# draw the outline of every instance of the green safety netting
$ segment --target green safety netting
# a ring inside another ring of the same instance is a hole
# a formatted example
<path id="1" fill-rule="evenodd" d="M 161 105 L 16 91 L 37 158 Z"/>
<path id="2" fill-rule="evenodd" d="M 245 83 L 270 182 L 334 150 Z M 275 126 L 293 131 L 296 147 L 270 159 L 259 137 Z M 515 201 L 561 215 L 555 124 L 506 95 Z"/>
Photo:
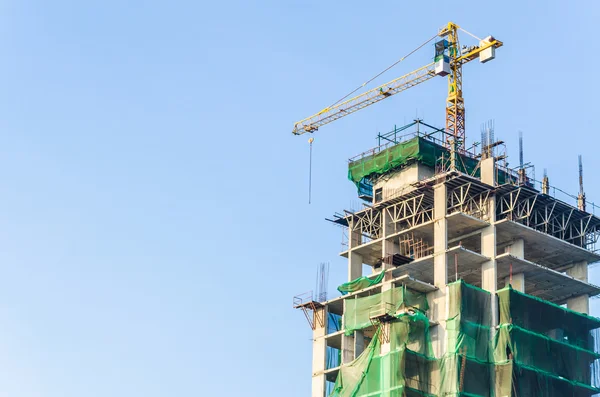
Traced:
<path id="1" fill-rule="evenodd" d="M 376 314 L 389 313 L 397 313 L 402 307 L 418 309 L 423 312 L 428 310 L 428 303 L 425 295 L 410 290 L 403 286 L 364 297 L 357 297 L 353 299 L 347 299 L 343 317 L 343 323 L 345 334 L 350 335 L 353 331 L 366 328 L 372 325 L 370 318 Z"/>
<path id="2" fill-rule="evenodd" d="M 498 291 L 500 324 L 506 324 L 511 323 L 532 331 L 543 334 L 552 330 L 556 331 L 547 334 L 553 338 L 562 340 L 570 344 L 590 349 L 593 341 L 590 337 L 590 330 L 600 328 L 600 319 L 595 317 L 580 313 L 544 300 L 518 291 L 509 286 Z"/>
<path id="3" fill-rule="evenodd" d="M 542 396 L 555 397 L 564 396 L 587 397 L 600 393 L 599 342 L 600 319 L 585 315 L 514 290 L 510 286 L 501 290 L 494 296 L 482 289 L 458 281 L 447 286 L 446 352 L 443 357 L 435 358 L 432 350 L 429 326 L 425 313 L 428 309 L 425 295 L 402 288 L 395 288 L 370 296 L 347 300 L 342 326 L 347 334 L 373 326 L 369 317 L 374 313 L 390 313 L 395 319 L 389 326 L 389 345 L 382 346 L 377 336 L 381 331 L 380 325 L 366 350 L 353 363 L 342 365 L 331 396 L 336 397 L 385 396 L 498 396 Z M 491 309 L 492 299 L 497 299 L 500 317 L 498 327 L 492 327 Z"/>
<path id="4" fill-rule="evenodd" d="M 339 292 L 343 295 L 363 289 L 379 283 L 381 282 L 386 272 L 383 271 L 377 275 L 373 278 L 366 276 L 360 277 L 356 279 L 346 283 L 342 284 L 337 288 Z"/>
<path id="5" fill-rule="evenodd" d="M 573 311 L 569 309 L 517 291 L 510 286 L 497 292 L 499 308 L 500 324 L 494 339 L 494 362 L 510 364 L 501 386 L 497 381 L 497 387 L 517 395 L 554 396 L 591 396 L 600 392 L 598 388 L 600 377 L 597 364 L 600 355 L 596 346 L 600 319 Z"/>
<path id="6" fill-rule="evenodd" d="M 396 321 L 388 324 L 390 336 L 389 343 L 389 351 L 383 352 L 380 339 L 381 327 L 376 331 L 375 335 L 366 349 L 357 359 L 350 363 L 341 367 L 330 397 L 388 396 L 393 397 L 416 396 L 435 396 L 427 391 L 431 388 L 431 380 L 432 366 L 435 361 L 433 356 L 428 333 L 429 324 L 426 316 L 418 311 L 410 314 L 406 313 L 398 315 Z"/>
<path id="7" fill-rule="evenodd" d="M 589 369 L 592 362 L 600 358 L 600 354 L 593 351 L 584 349 L 522 328 L 511 324 L 503 324 L 499 326 L 495 342 L 495 357 L 497 361 L 507 361 L 510 356 L 514 363 L 524 366 L 537 368 L 539 370 L 581 383 L 589 383 L 591 373 Z"/>
<path id="8" fill-rule="evenodd" d="M 446 322 L 446 329 L 448 341 L 447 351 L 451 353 L 464 353 L 469 358 L 476 359 L 483 362 L 487 362 L 489 357 L 489 349 L 491 318 L 491 296 L 489 292 L 471 285 L 461 280 L 448 285 L 448 318 Z"/>
<path id="9" fill-rule="evenodd" d="M 491 333 L 491 293 L 459 280 L 448 285 L 448 318 L 446 322 L 446 353 L 439 361 L 440 374 L 439 395 L 486 396 L 490 395 L 491 374 L 490 369 L 489 352 Z"/>
<path id="10" fill-rule="evenodd" d="M 438 165 L 442 158 L 448 159 L 450 152 L 444 147 L 422 137 L 415 137 L 411 139 L 393 146 L 374 154 L 349 163 L 348 178 L 357 185 L 364 177 L 368 178 L 382 174 L 416 161 L 431 167 Z M 461 156 L 458 166 L 460 171 L 471 174 L 477 171 L 478 161 L 469 157 Z"/>

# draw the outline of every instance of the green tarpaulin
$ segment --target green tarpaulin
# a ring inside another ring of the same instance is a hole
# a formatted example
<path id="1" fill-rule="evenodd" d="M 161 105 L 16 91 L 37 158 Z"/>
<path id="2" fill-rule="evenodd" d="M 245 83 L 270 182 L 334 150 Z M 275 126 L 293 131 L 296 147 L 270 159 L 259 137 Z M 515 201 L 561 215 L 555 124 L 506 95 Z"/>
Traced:
<path id="1" fill-rule="evenodd" d="M 382 271 L 381 273 L 375 276 L 368 277 L 364 276 L 343 284 L 337 288 L 339 292 L 343 295 L 363 289 L 379 283 L 381 282 L 385 274 L 386 273 Z"/>
<path id="2" fill-rule="evenodd" d="M 420 311 L 424 312 L 428 310 L 426 295 L 409 290 L 404 287 L 397 287 L 374 295 L 346 300 L 346 307 L 343 316 L 344 331 L 348 336 L 355 330 L 363 329 L 371 326 L 370 316 L 376 311 L 382 312 L 384 311 L 397 312 L 401 307 L 418 309 Z"/>
<path id="3" fill-rule="evenodd" d="M 448 161 L 450 154 L 449 150 L 433 142 L 421 137 L 415 137 L 409 140 L 390 147 L 377 153 L 349 163 L 348 178 L 357 184 L 364 178 L 377 176 L 416 161 L 433 168 L 441 162 L 442 157 Z M 460 156 L 458 170 L 470 174 L 472 174 L 477 168 L 478 161 L 468 157 Z"/>

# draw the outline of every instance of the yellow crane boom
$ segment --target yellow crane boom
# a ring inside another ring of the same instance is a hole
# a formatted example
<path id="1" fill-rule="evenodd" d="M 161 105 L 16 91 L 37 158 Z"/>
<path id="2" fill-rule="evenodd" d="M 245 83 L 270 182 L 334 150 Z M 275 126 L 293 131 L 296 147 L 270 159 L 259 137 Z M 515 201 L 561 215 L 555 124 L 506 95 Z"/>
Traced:
<path id="1" fill-rule="evenodd" d="M 439 31 L 438 36 L 448 38 L 436 43 L 436 48 L 440 47 L 439 56 L 436 49 L 436 61 L 389 82 L 344 101 L 326 108 L 315 114 L 295 123 L 293 133 L 297 135 L 316 131 L 321 126 L 327 124 L 424 82 L 438 75 L 448 75 L 448 94 L 446 102 L 446 132 L 451 136 L 459 147 L 464 147 L 465 130 L 464 99 L 462 95 L 462 65 L 478 58 L 485 51 L 501 47 L 503 43 L 490 36 L 484 40 L 480 40 L 479 45 L 461 49 L 459 45 L 458 34 L 459 26 L 451 22 Z M 446 61 L 450 69 L 438 71 L 437 63 Z M 492 55 L 487 59 L 493 59 Z"/>
<path id="2" fill-rule="evenodd" d="M 400 92 L 435 77 L 434 68 L 434 62 L 427 65 L 398 78 L 380 86 L 365 92 L 345 101 L 324 109 L 318 113 L 295 123 L 293 133 L 299 135 L 308 132 L 314 132 L 321 126 L 327 124 Z"/>

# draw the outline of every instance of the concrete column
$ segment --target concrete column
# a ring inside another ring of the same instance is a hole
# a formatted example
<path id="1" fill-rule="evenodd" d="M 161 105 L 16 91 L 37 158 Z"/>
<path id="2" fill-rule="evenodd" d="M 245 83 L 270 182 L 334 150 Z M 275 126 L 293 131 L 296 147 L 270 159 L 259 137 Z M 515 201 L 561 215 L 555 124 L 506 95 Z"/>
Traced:
<path id="1" fill-rule="evenodd" d="M 525 292 L 525 281 L 523 273 L 513 273 L 511 282 L 510 276 L 505 278 L 505 286 L 512 285 L 513 289 L 517 290 L 521 292 Z M 511 245 L 507 247 L 507 252 L 513 256 L 517 258 L 524 259 L 524 239 L 518 239 L 513 241 Z"/>
<path id="2" fill-rule="evenodd" d="M 347 336 L 344 334 L 342 334 L 341 339 L 341 363 L 345 364 L 349 363 L 354 360 L 355 354 L 355 338 L 354 334 Z M 344 303 L 344 312 L 346 312 L 346 304 L 349 299 L 345 299 L 343 305 Z M 342 329 L 345 329 L 345 325 L 346 324 L 342 323 Z M 348 298 L 351 299 L 356 299 L 354 298 Z"/>
<path id="3" fill-rule="evenodd" d="M 314 318 L 313 319 L 315 325 L 315 329 L 313 332 L 313 353 L 312 374 L 313 372 L 312 381 L 312 397 L 325 397 L 325 376 L 324 372 L 326 368 L 326 341 L 325 337 L 326 333 L 326 326 L 327 322 L 325 321 L 322 327 L 316 319 L 317 313 L 313 313 Z M 325 307 L 317 309 L 319 315 L 326 319 L 327 317 L 327 311 Z"/>
<path id="4" fill-rule="evenodd" d="M 447 189 L 445 183 L 441 183 L 434 186 L 434 285 L 443 290 L 446 287 L 448 278 L 447 273 L 447 256 L 446 256 L 448 236 L 446 215 L 447 211 Z"/>
<path id="5" fill-rule="evenodd" d="M 589 314 L 589 295 L 582 295 L 567 300 L 567 307 L 572 310 L 587 314 Z M 588 266 L 587 262 L 583 261 L 575 264 L 574 266 L 566 270 L 566 274 L 571 276 L 581 281 L 588 282 Z"/>
<path id="6" fill-rule="evenodd" d="M 361 239 L 360 232 L 355 231 L 351 231 L 349 227 L 349 243 L 348 266 L 348 281 L 351 281 L 357 278 L 362 276 L 362 272 L 363 260 L 362 255 L 357 254 L 351 251 L 352 249 L 360 245 Z"/>
<path id="7" fill-rule="evenodd" d="M 525 280 L 524 273 L 517 273 L 512 275 L 512 281 L 510 281 L 508 277 L 507 277 L 505 281 L 507 286 L 510 283 L 513 289 L 524 293 L 525 291 Z"/>
<path id="8" fill-rule="evenodd" d="M 488 200 L 488 221 L 490 225 L 483 229 L 481 235 L 481 254 L 491 259 L 481 265 L 482 280 L 482 288 L 488 291 L 492 294 L 491 298 L 492 326 L 496 326 L 498 322 L 498 315 L 497 300 L 495 295 L 497 290 L 497 283 L 496 244 L 496 229 L 495 225 L 496 217 L 496 198 L 492 195 Z M 481 161 L 481 178 L 482 182 L 492 185 L 496 184 L 495 176 L 496 172 L 495 167 L 495 159 L 491 157 Z"/>
<path id="9" fill-rule="evenodd" d="M 382 257 L 384 260 L 381 271 L 391 270 L 393 268 L 392 264 L 386 264 L 384 259 L 388 256 L 399 252 L 399 245 L 386 238 L 395 232 L 394 227 L 391 217 L 387 211 L 383 210 L 382 215 L 382 234 L 383 238 L 382 243 Z M 382 389 L 385 391 L 381 393 L 381 397 L 389 397 L 392 377 L 392 369 L 389 364 L 389 356 L 383 359 L 381 367 L 382 375 Z M 391 271 L 385 275 L 382 284 L 382 292 L 393 288 L 391 281 L 392 277 Z M 391 345 L 389 341 L 383 340 L 381 347 L 380 355 L 383 356 L 391 352 Z M 380 325 L 382 336 L 383 334 L 390 335 L 390 323 L 387 322 Z M 381 302 L 384 304 L 387 302 Z M 396 302 L 388 302 L 392 303 Z"/>
<path id="10" fill-rule="evenodd" d="M 390 353 L 392 347 L 390 341 L 391 340 L 383 340 L 381 344 L 381 350 L 380 355 L 383 356 L 388 355 L 387 357 L 382 357 L 381 366 L 381 382 L 382 380 L 381 389 L 384 391 L 378 395 L 381 397 L 385 397 L 396 396 L 397 392 L 393 394 L 390 390 L 395 379 L 397 375 L 394 370 L 398 370 L 396 368 L 392 368 L 390 361 L 390 357 L 387 353 Z M 390 335 L 390 329 L 391 323 L 388 322 L 380 324 L 381 330 L 379 331 L 387 335 Z"/>
<path id="11" fill-rule="evenodd" d="M 446 300 L 446 288 L 448 280 L 447 269 L 447 256 L 448 240 L 447 221 L 446 217 L 447 211 L 447 187 L 443 182 L 434 186 L 434 276 L 434 284 L 438 289 L 430 294 L 431 318 L 440 324 L 432 328 L 432 344 L 437 357 L 441 357 L 446 352 L 446 325 L 445 320 L 447 319 Z"/>
<path id="12" fill-rule="evenodd" d="M 363 260 L 362 255 L 357 254 L 350 251 L 348 258 L 348 281 L 351 281 L 362 276 L 362 272 Z"/>
<path id="13" fill-rule="evenodd" d="M 387 211 L 383 209 L 382 216 L 382 234 L 383 238 L 382 245 L 382 258 L 384 259 L 384 263 L 382 265 L 382 271 L 386 271 L 393 268 L 392 264 L 385 264 L 385 258 L 389 256 L 400 252 L 398 244 L 393 241 L 387 239 L 388 236 L 394 233 L 394 226 L 391 217 Z M 384 291 L 392 288 L 392 284 L 389 282 L 392 278 L 391 271 L 390 273 L 385 275 L 382 285 L 382 291 Z"/>
<path id="14" fill-rule="evenodd" d="M 341 345 L 342 349 L 341 356 L 341 364 L 347 364 L 354 360 L 355 356 L 355 339 L 354 335 L 347 336 L 343 334 L 341 338 L 342 338 Z"/>
<path id="15" fill-rule="evenodd" d="M 384 261 L 382 265 L 382 271 L 391 270 L 394 265 L 385 263 L 385 257 L 399 252 L 399 245 L 393 241 L 386 238 L 395 232 L 394 226 L 391 217 L 387 211 L 383 210 L 382 217 L 382 233 L 383 237 L 382 246 L 382 257 Z M 381 393 L 381 397 L 389 397 L 390 393 L 391 383 L 393 378 L 392 369 L 389 363 L 389 356 L 383 359 L 381 367 L 382 372 L 382 389 L 385 391 Z M 383 277 L 382 292 L 394 288 L 391 282 L 392 276 L 391 271 Z M 389 340 L 383 340 L 380 353 L 382 357 L 391 352 L 391 345 Z M 380 324 L 382 335 L 390 335 L 390 322 Z"/>
<path id="16" fill-rule="evenodd" d="M 354 358 L 356 359 L 363 352 L 365 348 L 365 344 L 364 333 L 363 331 L 355 331 L 354 336 Z"/>
<path id="17" fill-rule="evenodd" d="M 496 173 L 495 160 L 492 156 L 481 160 L 481 180 L 482 182 L 492 186 L 496 186 Z"/>

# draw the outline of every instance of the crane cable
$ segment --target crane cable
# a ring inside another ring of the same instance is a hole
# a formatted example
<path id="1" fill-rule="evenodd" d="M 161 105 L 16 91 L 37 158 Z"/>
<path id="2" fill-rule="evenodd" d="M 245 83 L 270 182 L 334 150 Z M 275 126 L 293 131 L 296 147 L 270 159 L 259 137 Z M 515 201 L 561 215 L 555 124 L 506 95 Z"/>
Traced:
<path id="1" fill-rule="evenodd" d="M 474 38 L 480 42 L 482 41 L 482 39 L 469 32 L 462 28 L 459 28 L 460 30 Z"/>
<path id="2" fill-rule="evenodd" d="M 309 176 L 308 197 L 308 204 L 311 204 L 311 196 L 312 176 L 312 149 L 314 138 L 311 137 L 308 141 L 310 146 L 309 153 Z"/>
<path id="3" fill-rule="evenodd" d="M 430 42 L 430 41 L 439 36 L 436 34 L 430 38 L 419 46 L 379 73 L 346 95 L 325 109 L 331 108 L 344 100 L 359 90 L 364 87 L 401 62 Z"/>

